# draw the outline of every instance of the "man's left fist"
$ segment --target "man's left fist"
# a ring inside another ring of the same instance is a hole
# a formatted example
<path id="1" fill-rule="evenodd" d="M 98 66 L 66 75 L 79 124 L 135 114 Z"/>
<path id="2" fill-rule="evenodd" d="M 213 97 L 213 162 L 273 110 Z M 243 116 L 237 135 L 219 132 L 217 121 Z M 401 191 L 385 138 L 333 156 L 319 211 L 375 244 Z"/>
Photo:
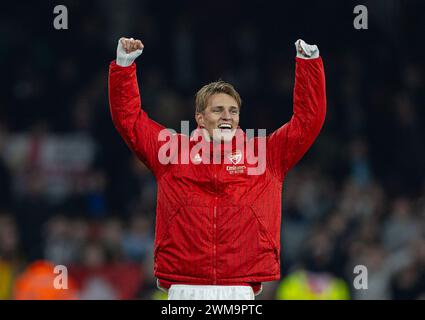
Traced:
<path id="1" fill-rule="evenodd" d="M 305 59 L 311 59 L 318 58 L 319 56 L 319 50 L 317 46 L 318 45 L 310 45 L 306 43 L 302 40 L 298 39 L 295 43 L 297 53 L 297 57 Z"/>

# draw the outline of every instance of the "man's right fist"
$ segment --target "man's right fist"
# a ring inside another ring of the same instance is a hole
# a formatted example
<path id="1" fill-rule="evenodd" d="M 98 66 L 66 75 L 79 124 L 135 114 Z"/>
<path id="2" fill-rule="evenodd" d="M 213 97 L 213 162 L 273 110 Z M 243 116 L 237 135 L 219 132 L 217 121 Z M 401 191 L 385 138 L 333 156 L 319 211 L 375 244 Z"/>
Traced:
<path id="1" fill-rule="evenodd" d="M 318 45 L 310 45 L 306 43 L 303 40 L 299 39 L 295 42 L 297 57 L 305 59 L 313 59 L 319 57 L 319 50 L 317 46 Z"/>
<path id="2" fill-rule="evenodd" d="M 143 51 L 144 45 L 140 40 L 136 40 L 132 38 L 120 38 L 118 42 L 116 63 L 120 66 L 125 67 L 130 66 L 134 61 Z"/>

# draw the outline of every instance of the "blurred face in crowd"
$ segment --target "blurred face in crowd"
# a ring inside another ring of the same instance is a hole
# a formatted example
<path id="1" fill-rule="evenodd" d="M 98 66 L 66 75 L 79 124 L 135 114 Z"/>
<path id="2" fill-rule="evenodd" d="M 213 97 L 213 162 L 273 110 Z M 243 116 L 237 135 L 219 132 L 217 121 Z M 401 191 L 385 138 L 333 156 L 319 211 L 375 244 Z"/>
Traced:
<path id="1" fill-rule="evenodd" d="M 217 93 L 210 96 L 207 101 L 207 104 L 204 110 L 196 113 L 196 120 L 199 126 L 207 131 L 209 138 L 211 138 L 217 142 L 224 142 L 231 141 L 235 133 L 239 123 L 239 118 L 240 108 L 235 98 L 225 93 Z"/>

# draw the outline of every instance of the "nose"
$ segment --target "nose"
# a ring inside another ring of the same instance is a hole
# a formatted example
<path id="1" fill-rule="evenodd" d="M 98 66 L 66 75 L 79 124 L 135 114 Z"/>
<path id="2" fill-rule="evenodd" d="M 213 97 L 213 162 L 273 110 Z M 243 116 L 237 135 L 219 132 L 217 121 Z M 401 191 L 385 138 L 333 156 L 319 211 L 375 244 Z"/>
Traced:
<path id="1" fill-rule="evenodd" d="M 223 111 L 221 116 L 223 120 L 231 120 L 231 115 L 229 111 L 230 110 L 225 110 L 227 109 L 223 110 Z"/>

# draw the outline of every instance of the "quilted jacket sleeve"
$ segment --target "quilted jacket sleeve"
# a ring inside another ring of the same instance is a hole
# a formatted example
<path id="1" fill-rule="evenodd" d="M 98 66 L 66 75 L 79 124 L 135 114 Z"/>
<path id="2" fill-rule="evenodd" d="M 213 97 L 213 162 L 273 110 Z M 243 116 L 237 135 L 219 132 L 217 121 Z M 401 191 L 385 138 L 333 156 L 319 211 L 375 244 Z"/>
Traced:
<path id="1" fill-rule="evenodd" d="M 325 76 L 323 63 L 321 57 L 313 59 L 304 59 L 296 57 L 295 85 L 293 95 L 293 114 L 289 122 L 288 122 L 267 137 L 267 164 L 278 178 L 282 180 L 287 172 L 298 162 L 311 146 L 318 135 L 324 123 L 326 111 L 326 99 Z"/>
<path id="2" fill-rule="evenodd" d="M 162 130 L 166 130 L 163 126 L 150 119 L 142 107 L 136 73 L 136 64 L 134 63 L 128 67 L 118 66 L 114 60 L 109 67 L 109 80 L 108 84 L 110 111 L 114 125 L 129 147 L 137 156 L 154 174 L 157 177 L 164 171 L 165 167 L 158 159 L 158 153 L 161 146 L 159 139 L 159 135 Z"/>

